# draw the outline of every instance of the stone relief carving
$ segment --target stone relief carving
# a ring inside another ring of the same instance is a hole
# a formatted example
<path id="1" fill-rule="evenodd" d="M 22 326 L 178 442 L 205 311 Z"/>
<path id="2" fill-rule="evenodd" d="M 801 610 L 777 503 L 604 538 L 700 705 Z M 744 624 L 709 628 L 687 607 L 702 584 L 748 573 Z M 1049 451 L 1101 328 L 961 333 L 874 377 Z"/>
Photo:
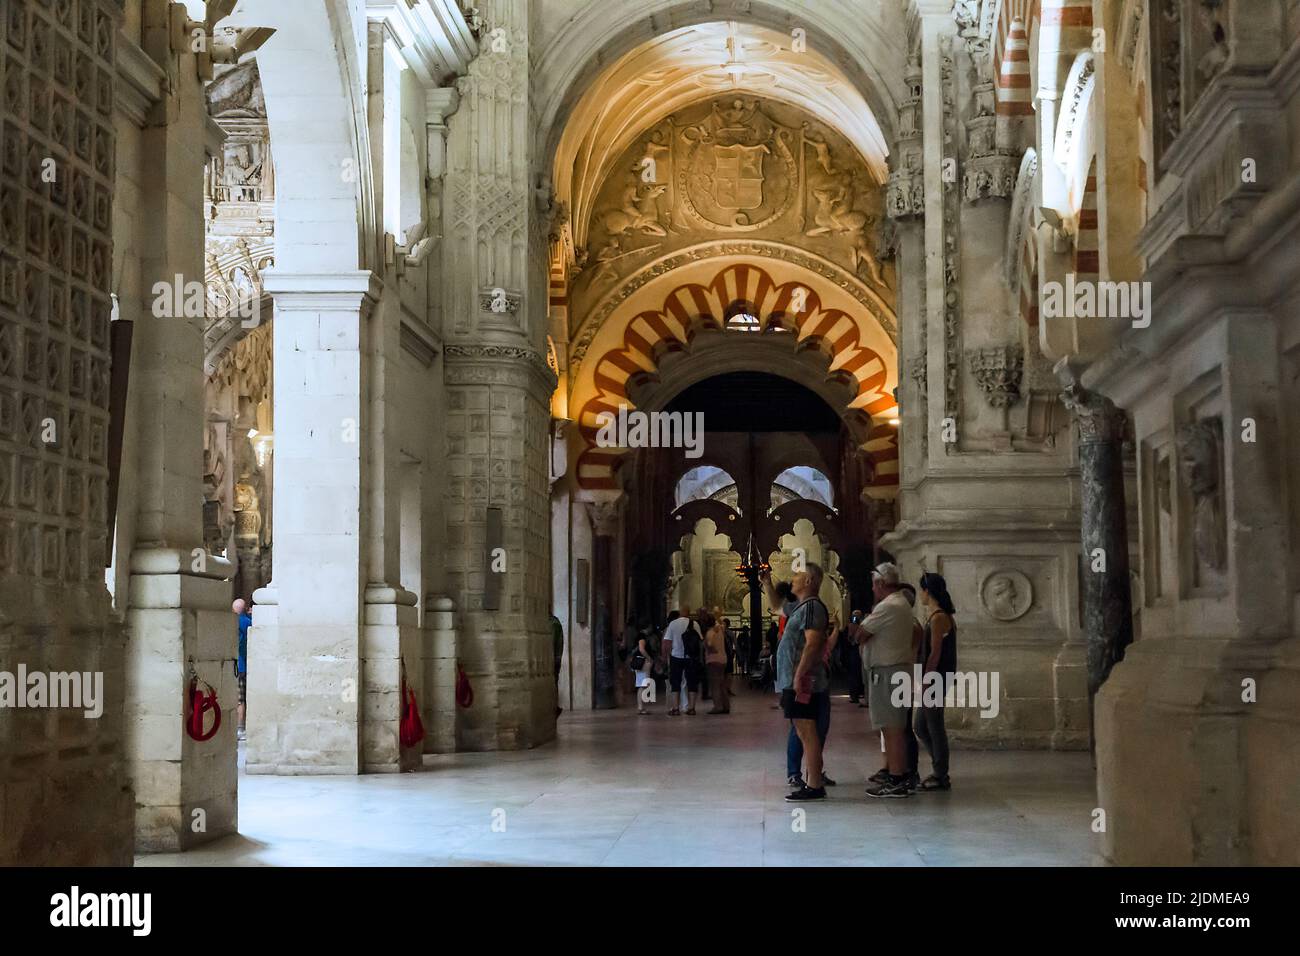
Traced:
<path id="1" fill-rule="evenodd" d="M 1227 62 L 1230 52 L 1226 30 L 1219 13 L 1223 0 L 1201 0 L 1197 13 L 1198 32 L 1200 41 L 1206 48 L 1197 61 L 1196 70 L 1199 76 L 1208 83 L 1223 69 Z"/>
<path id="2" fill-rule="evenodd" d="M 1153 107 L 1156 117 L 1158 154 L 1162 154 L 1181 132 L 1183 108 L 1182 85 L 1182 0 L 1159 0 L 1158 12 L 1154 14 L 1155 30 L 1152 38 L 1155 91 Z"/>
<path id="3" fill-rule="evenodd" d="M 960 422 L 961 398 L 960 378 L 961 370 L 959 243 L 960 198 L 955 182 L 944 181 L 943 221 L 945 252 L 944 275 L 945 371 L 944 408 L 945 416 Z M 943 140 L 941 162 L 957 162 L 956 131 L 960 123 L 956 109 L 956 88 L 952 36 L 943 36 L 940 42 L 940 69 L 943 109 Z M 943 446 L 947 455 L 958 451 L 957 442 L 945 442 Z"/>
<path id="4" fill-rule="evenodd" d="M 980 590 L 981 602 L 985 610 L 995 619 L 1006 622 L 1014 621 L 1025 615 L 1033 605 L 1033 589 L 1029 578 L 1020 571 L 1013 569 L 1003 569 L 990 574 L 984 581 Z"/>
<path id="5" fill-rule="evenodd" d="M 664 119 L 628 149 L 598 195 L 585 248 L 574 250 L 580 276 L 574 292 L 580 297 L 592 294 L 593 287 L 626 277 L 636 270 L 638 257 L 687 247 L 725 232 L 772 239 L 800 237 L 798 243 L 841 264 L 881 290 L 889 288 L 879 252 L 880 189 L 852 147 L 837 132 L 785 103 L 731 95 L 689 106 Z"/>
<path id="6" fill-rule="evenodd" d="M 1019 344 L 972 349 L 966 351 L 966 356 L 972 372 L 991 406 L 995 408 L 1006 408 L 1019 400 L 1024 364 L 1024 348 Z"/>
<path id="7" fill-rule="evenodd" d="M 910 363 L 909 372 L 910 376 L 917 386 L 920 392 L 925 393 L 927 389 L 928 363 L 928 357 L 924 355 L 920 355 L 913 358 Z"/>
<path id="8" fill-rule="evenodd" d="M 1191 494 L 1193 543 L 1196 560 L 1203 568 L 1218 572 L 1226 569 L 1226 533 L 1223 485 L 1223 441 L 1221 420 L 1216 417 L 1181 426 L 1178 431 L 1179 470 Z"/>
<path id="9" fill-rule="evenodd" d="M 922 70 L 919 58 L 914 55 L 909 58 L 904 74 L 904 80 L 908 90 L 899 107 L 899 138 L 893 153 L 897 158 L 889 179 L 886 194 L 886 210 L 889 217 L 896 220 L 924 215 L 924 169 L 921 115 L 922 107 Z"/>

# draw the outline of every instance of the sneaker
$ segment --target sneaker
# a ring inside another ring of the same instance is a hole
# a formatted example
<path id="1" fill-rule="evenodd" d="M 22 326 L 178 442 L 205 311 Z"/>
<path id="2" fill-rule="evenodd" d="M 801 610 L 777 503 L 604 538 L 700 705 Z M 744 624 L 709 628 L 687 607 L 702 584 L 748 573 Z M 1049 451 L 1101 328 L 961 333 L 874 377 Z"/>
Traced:
<path id="1" fill-rule="evenodd" d="M 878 798 L 902 798 L 909 797 L 912 791 L 908 787 L 906 777 L 895 778 L 891 777 L 888 781 L 866 789 L 866 795 Z"/>
<path id="2" fill-rule="evenodd" d="M 909 790 L 915 791 L 920 787 L 921 781 L 918 773 L 912 772 L 907 777 L 907 783 Z"/>
<path id="3" fill-rule="evenodd" d="M 823 786 L 837 786 L 836 781 L 831 778 L 823 771 Z"/>
<path id="4" fill-rule="evenodd" d="M 867 779 L 869 783 L 878 784 L 887 783 L 891 777 L 887 768 L 882 768 Z"/>
<path id="5" fill-rule="evenodd" d="M 796 789 L 803 789 L 806 785 L 804 780 L 800 774 L 789 775 L 787 782 L 788 786 Z"/>
<path id="6" fill-rule="evenodd" d="M 950 779 L 946 776 L 941 778 L 935 775 L 931 775 L 919 784 L 919 789 L 923 791 L 947 791 L 951 789 Z"/>
<path id="7" fill-rule="evenodd" d="M 826 795 L 825 787 L 815 789 L 804 786 L 784 797 L 787 802 L 798 802 L 824 799 Z"/>

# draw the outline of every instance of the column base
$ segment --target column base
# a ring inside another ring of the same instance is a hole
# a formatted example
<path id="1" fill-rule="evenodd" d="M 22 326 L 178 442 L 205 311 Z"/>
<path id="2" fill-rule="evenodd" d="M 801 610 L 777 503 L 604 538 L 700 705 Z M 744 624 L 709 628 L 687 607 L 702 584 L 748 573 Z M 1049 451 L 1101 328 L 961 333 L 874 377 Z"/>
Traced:
<path id="1" fill-rule="evenodd" d="M 236 740 L 238 688 L 233 664 L 237 654 L 237 626 L 230 609 L 230 562 L 211 556 L 202 556 L 199 570 L 191 570 L 195 559 L 186 550 L 148 549 L 132 554 L 126 622 L 130 637 L 127 665 L 127 739 L 128 767 L 135 790 L 136 852 L 179 852 L 236 832 L 238 821 Z M 216 735 L 199 743 L 185 732 L 191 665 L 199 678 L 214 687 L 223 717 Z"/>
<path id="2" fill-rule="evenodd" d="M 1102 853 L 1114 865 L 1300 866 L 1300 821 L 1291 810 L 1300 802 L 1300 637 L 1277 642 L 1250 638 L 1216 639 L 1190 636 L 1146 637 L 1130 647 L 1096 697 L 1098 798 L 1108 817 Z M 1246 679 L 1254 681 L 1255 703 L 1243 701 Z"/>

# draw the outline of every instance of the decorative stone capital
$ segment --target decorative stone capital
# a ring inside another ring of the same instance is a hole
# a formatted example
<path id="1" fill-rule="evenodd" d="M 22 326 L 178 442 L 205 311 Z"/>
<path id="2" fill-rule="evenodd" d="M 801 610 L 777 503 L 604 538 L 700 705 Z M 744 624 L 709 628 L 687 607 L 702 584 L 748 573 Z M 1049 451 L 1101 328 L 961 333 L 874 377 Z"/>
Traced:
<path id="1" fill-rule="evenodd" d="M 602 498 L 587 502 L 588 511 L 595 528 L 595 532 L 598 537 L 612 537 L 617 534 L 622 508 L 623 497 L 620 493 L 617 497 L 609 498 Z"/>
<path id="2" fill-rule="evenodd" d="M 1084 388 L 1080 379 L 1081 370 L 1066 357 L 1056 363 L 1054 371 L 1062 385 L 1062 401 L 1074 415 L 1078 423 L 1081 444 L 1121 444 L 1124 440 L 1127 428 L 1125 416 L 1108 397 Z"/>
<path id="3" fill-rule="evenodd" d="M 966 358 L 979 386 L 984 393 L 990 405 L 996 408 L 1005 408 L 1019 400 L 1024 361 L 1024 349 L 1019 344 L 971 349 L 966 350 Z"/>

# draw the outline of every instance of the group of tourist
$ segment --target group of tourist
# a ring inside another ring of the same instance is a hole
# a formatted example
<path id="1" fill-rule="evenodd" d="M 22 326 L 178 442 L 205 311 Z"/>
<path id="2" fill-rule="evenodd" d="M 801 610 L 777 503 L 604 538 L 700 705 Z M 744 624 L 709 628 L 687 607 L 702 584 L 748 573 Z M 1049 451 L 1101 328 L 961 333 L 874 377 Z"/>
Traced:
<path id="1" fill-rule="evenodd" d="M 950 790 L 948 747 L 942 704 L 922 705 L 911 687 L 914 665 L 920 664 L 924 673 L 955 671 L 956 663 L 955 609 L 942 575 L 924 573 L 918 590 L 901 581 L 898 567 L 884 562 L 873 570 L 873 594 L 877 602 L 868 616 L 855 611 L 846 629 L 839 626 L 819 597 L 823 570 L 813 563 L 794 575 L 788 585 L 773 585 L 768 573 L 762 577 L 773 611 L 780 610 L 776 689 L 781 695 L 781 708 L 791 727 L 787 745 L 788 800 L 795 802 L 825 798 L 827 785 L 836 783 L 825 774 L 822 759 L 830 724 L 829 662 L 841 638 L 855 647 L 872 728 L 883 735 L 886 764 L 870 778 L 866 794 L 878 798 L 904 798 L 918 791 Z M 922 782 L 918 768 L 920 745 L 930 754 L 934 772 Z M 926 616 L 924 625 L 919 623 L 914 612 L 918 595 Z"/>
<path id="2" fill-rule="evenodd" d="M 630 666 L 636 676 L 638 714 L 648 714 L 645 687 L 666 674 L 670 690 L 668 716 L 696 715 L 696 703 L 701 691 L 713 704 L 708 714 L 730 714 L 730 679 L 736 660 L 736 643 L 729 620 L 704 609 L 692 615 L 689 607 L 684 607 L 671 613 L 657 652 L 651 645 L 653 636 L 644 631 L 637 636 L 637 645 L 631 656 Z"/>
<path id="3" fill-rule="evenodd" d="M 878 798 L 903 798 L 922 792 L 950 790 L 949 751 L 942 702 L 925 704 L 913 682 L 915 664 L 925 673 L 952 673 L 956 667 L 955 609 L 942 575 L 923 573 L 918 588 L 902 581 L 897 565 L 883 562 L 872 571 L 874 606 L 868 615 L 857 610 L 843 627 L 819 597 L 824 571 L 811 562 L 787 582 L 774 583 L 768 571 L 759 576 L 775 618 L 769 652 L 780 709 L 789 724 L 786 742 L 788 801 L 822 800 L 835 781 L 824 772 L 823 755 L 831 718 L 830 677 L 832 656 L 840 649 L 842 659 L 850 661 L 849 696 L 868 710 L 871 725 L 883 738 L 885 765 L 870 777 L 867 795 Z M 730 678 L 735 646 L 727 620 L 714 613 L 683 608 L 672 613 L 658 648 L 649 632 L 640 633 L 629 663 L 636 676 L 638 713 L 647 715 L 654 696 L 644 688 L 662 678 L 668 683 L 668 715 L 694 715 L 702 683 L 712 693 L 712 714 L 730 713 Z M 934 771 L 922 781 L 918 767 L 921 746 L 929 755 Z M 925 618 L 922 625 L 915 614 L 918 599 Z"/>

